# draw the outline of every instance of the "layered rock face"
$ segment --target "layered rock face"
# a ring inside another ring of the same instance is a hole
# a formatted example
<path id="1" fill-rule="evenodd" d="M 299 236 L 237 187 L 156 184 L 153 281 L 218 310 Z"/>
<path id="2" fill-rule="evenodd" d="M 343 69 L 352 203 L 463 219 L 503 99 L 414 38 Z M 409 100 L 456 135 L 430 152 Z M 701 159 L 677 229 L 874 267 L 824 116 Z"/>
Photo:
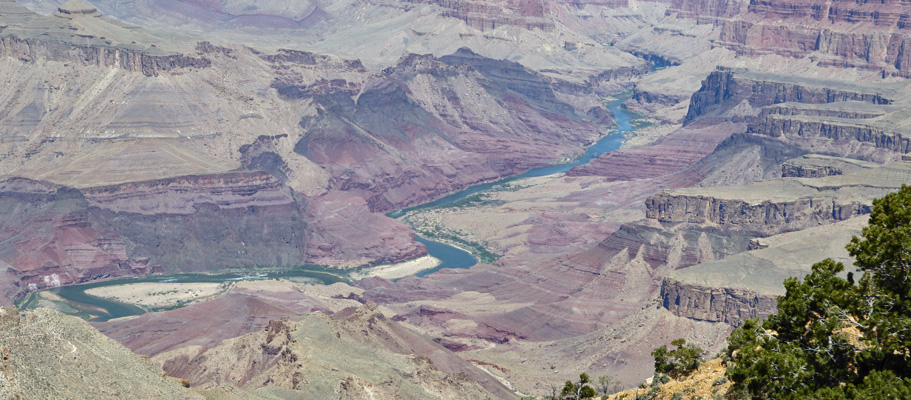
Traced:
<path id="1" fill-rule="evenodd" d="M 28 291 L 121 276 L 142 275 L 153 271 L 206 270 L 215 265 L 296 265 L 304 262 L 308 234 L 303 205 L 287 187 L 279 187 L 274 179 L 263 173 L 247 173 L 225 176 L 196 176 L 82 190 L 21 179 L 3 181 L 0 196 L 7 205 L 2 240 L 9 248 L 2 258 L 10 277 L 3 290 L 7 301 L 19 297 Z M 237 202 L 236 196 L 242 196 L 244 202 Z"/>
<path id="2" fill-rule="evenodd" d="M 841 153 L 844 155 L 876 161 L 883 161 L 894 160 L 910 151 L 909 140 L 906 136 L 910 133 L 903 129 L 890 129 L 874 123 L 866 124 L 861 121 L 831 118 L 825 119 L 809 117 L 782 117 L 773 115 L 750 125 L 748 132 L 776 137 L 794 143 L 800 143 L 807 147 L 812 143 L 816 142 L 843 143 L 847 142 L 860 145 Z"/>
<path id="3" fill-rule="evenodd" d="M 544 17 L 550 12 L 547 2 L 530 0 L 512 1 L 485 2 L 465 0 L 418 0 L 413 3 L 427 3 L 439 5 L 445 9 L 442 15 L 460 19 L 464 21 L 467 25 L 482 30 L 491 30 L 503 25 L 511 25 L 518 26 L 528 29 L 540 29 L 546 31 L 554 31 L 554 21 Z"/>
<path id="4" fill-rule="evenodd" d="M 195 57 L 157 48 L 140 45 L 118 46 L 105 38 L 88 35 L 81 35 L 70 28 L 70 22 L 74 20 L 84 23 L 92 24 L 91 19 L 100 18 L 100 14 L 91 6 L 80 7 L 71 3 L 58 9 L 54 17 L 42 17 L 31 13 L 26 9 L 12 1 L 3 1 L 0 5 L 0 15 L 11 19 L 15 18 L 17 25 L 8 26 L 0 32 L 0 57 L 17 58 L 26 61 L 40 60 L 73 63 L 89 66 L 113 67 L 150 76 L 156 76 L 161 73 L 174 70 L 192 68 L 209 68 L 212 61 L 204 57 Z M 117 26 L 123 32 L 127 31 L 126 27 Z M 109 32 L 117 37 L 121 32 Z M 47 35 L 53 36 L 53 40 L 48 40 Z"/>
<path id="5" fill-rule="evenodd" d="M 8 226 L 3 260 L 11 267 L 7 301 L 30 290 L 155 271 L 198 271 L 249 265 L 290 266 L 310 263 L 343 266 L 396 262 L 426 254 L 407 227 L 378 213 L 416 204 L 477 182 L 486 181 L 579 155 L 584 147 L 601 137 L 612 116 L 590 93 L 572 93 L 574 107 L 566 103 L 551 79 L 513 62 L 490 60 L 465 49 L 447 57 L 413 55 L 376 74 L 360 62 L 295 50 L 264 53 L 249 47 L 217 44 L 168 32 L 138 29 L 100 16 L 92 7 L 74 3 L 61 7 L 54 16 L 39 16 L 9 1 L 1 3 L 4 72 L 0 79 L 5 95 L 0 96 L 0 152 L 0 166 L 6 175 L 31 178 L 20 191 L 15 180 L 6 181 L 3 193 L 12 205 L 3 210 Z M 40 228 L 38 221 L 52 221 L 55 228 Z M 31 206 L 21 198 L 38 199 Z"/>
<path id="6" fill-rule="evenodd" d="M 359 217 L 367 214 L 363 199 L 346 210 L 332 209 L 337 220 L 330 223 L 319 219 L 325 206 L 345 199 L 322 197 L 311 202 L 265 172 L 237 172 L 210 176 L 188 176 L 103 187 L 77 189 L 22 179 L 11 179 L 0 184 L 0 197 L 8 206 L 1 240 L 9 246 L 2 259 L 11 278 L 3 289 L 6 299 L 16 299 L 29 291 L 116 277 L 143 275 L 150 272 L 209 271 L 219 267 L 262 266 L 286 266 L 331 262 L 337 264 L 352 260 L 389 262 L 424 255 L 424 246 L 414 242 L 406 226 L 381 216 Z M 371 249 L 362 245 L 369 242 L 383 243 Z M 317 226 L 312 221 L 323 222 Z"/>
<path id="7" fill-rule="evenodd" d="M 115 47 L 87 45 L 77 45 L 69 43 L 56 43 L 19 37 L 10 35 L 0 38 L 0 56 L 6 57 L 17 58 L 28 61 L 35 60 L 46 60 L 62 62 L 73 62 L 102 67 L 116 67 L 131 72 L 138 72 L 148 76 L 156 76 L 163 72 L 180 69 L 191 68 L 207 68 L 211 66 L 211 61 L 205 58 L 197 57 L 191 57 L 180 54 L 148 54 L 140 50 L 124 49 Z"/>
<path id="8" fill-rule="evenodd" d="M 330 187 L 364 196 L 373 211 L 387 211 L 423 202 L 474 183 L 514 174 L 524 170 L 580 154 L 583 145 L 592 143 L 601 133 L 600 127 L 585 115 L 558 100 L 546 80 L 516 63 L 490 60 L 463 49 L 453 55 L 440 58 L 413 55 L 369 81 L 354 101 L 355 90 L 345 87 L 300 86 L 288 81 L 276 82 L 276 87 L 290 98 L 312 101 L 318 108 L 317 115 L 304 118 L 300 124 L 308 133 L 294 146 L 296 152 L 321 165 L 333 175 Z M 609 121 L 606 116 L 599 124 Z"/>
<path id="9" fill-rule="evenodd" d="M 900 188 L 908 180 L 909 164 L 903 161 L 883 166 L 831 157 L 813 156 L 792 161 L 792 165 L 816 165 L 816 170 L 840 172 L 814 179 L 792 178 L 764 181 L 749 186 L 706 189 L 685 189 L 653 196 L 648 203 L 648 216 L 668 221 L 695 222 L 751 232 L 757 237 L 749 242 L 749 252 L 733 255 L 722 260 L 704 263 L 672 273 L 660 285 L 663 306 L 681 317 L 739 325 L 744 319 L 767 315 L 775 311 L 775 298 L 783 293 L 782 280 L 792 276 L 801 276 L 809 272 L 812 264 L 830 256 L 847 264 L 851 261 L 843 247 L 866 224 L 873 200 Z M 856 172 L 842 173 L 841 169 L 850 169 Z M 714 197 L 706 196 L 710 191 Z"/>
<path id="10" fill-rule="evenodd" d="M 810 272 L 812 264 L 826 258 L 832 258 L 845 264 L 849 270 L 853 270 L 852 261 L 843 246 L 866 225 L 867 218 L 862 216 L 833 224 L 759 239 L 754 249 L 722 260 L 705 263 L 671 273 L 663 280 L 660 291 L 662 306 L 676 315 L 700 321 L 721 322 L 737 326 L 747 319 L 766 316 L 777 311 L 777 298 L 784 294 L 783 280 L 792 277 L 802 277 Z"/>
<path id="11" fill-rule="evenodd" d="M 758 73 L 741 70 L 719 69 L 708 76 L 699 91 L 693 94 L 685 122 L 691 124 L 701 121 L 711 123 L 712 119 L 734 119 L 748 122 L 747 134 L 766 136 L 809 152 L 824 153 L 877 162 L 891 162 L 899 159 L 908 152 L 907 130 L 900 121 L 904 118 L 901 105 L 894 103 L 902 97 L 901 90 L 905 83 L 848 83 L 825 79 L 802 78 L 798 80 L 778 74 Z"/>
<path id="12" fill-rule="evenodd" d="M 858 172 L 866 169 L 875 168 L 877 164 L 846 158 L 838 158 L 815 155 L 810 155 L 799 158 L 789 160 L 781 165 L 782 177 L 795 177 L 820 178 L 832 175 L 842 175 L 847 173 Z"/>
<path id="13" fill-rule="evenodd" d="M 776 310 L 777 304 L 777 296 L 762 295 L 748 289 L 720 288 L 708 287 L 683 283 L 670 278 L 665 278 L 662 282 L 660 295 L 662 299 L 662 306 L 676 315 L 699 321 L 722 322 L 737 326 L 741 324 L 746 320 L 762 316 L 767 316 Z"/>
<path id="14" fill-rule="evenodd" d="M 879 105 L 889 105 L 895 96 L 894 89 L 887 88 L 808 78 L 795 79 L 784 75 L 759 73 L 743 70 L 720 69 L 710 74 L 703 82 L 701 89 L 693 94 L 684 123 L 688 124 L 707 116 L 729 116 L 734 117 L 755 116 L 753 109 L 788 102 L 811 104 L 821 104 L 854 101 Z M 744 109 L 736 110 L 742 104 L 749 106 Z"/>
<path id="15" fill-rule="evenodd" d="M 908 50 L 911 9 L 904 1 L 887 1 L 874 4 L 850 1 L 815 1 L 795 3 L 788 1 L 771 0 L 767 1 L 751 1 L 747 12 L 739 19 L 726 22 L 721 33 L 720 45 L 736 50 L 740 54 L 752 56 L 771 53 L 794 57 L 813 56 L 822 65 L 882 70 L 884 74 L 889 74 L 907 77 L 911 67 Z"/>
<path id="16" fill-rule="evenodd" d="M 650 197 L 646 202 L 646 217 L 665 222 L 709 223 L 721 226 L 737 226 L 738 228 L 771 234 L 792 230 L 799 230 L 805 227 L 847 219 L 862 214 L 867 214 L 873 209 L 870 205 L 853 202 L 849 204 L 839 204 L 824 198 L 803 198 L 790 202 L 775 202 L 766 200 L 758 204 L 736 199 L 722 199 L 710 197 L 663 194 Z"/>
<path id="17" fill-rule="evenodd" d="M 709 20 L 713 18 L 729 18 L 737 16 L 746 11 L 748 2 L 744 0 L 671 0 L 668 10 L 666 12 L 668 15 L 675 14 L 679 17 Z"/>
<path id="18" fill-rule="evenodd" d="M 376 0 L 365 2 L 346 0 L 327 6 L 304 0 L 263 4 L 246 0 L 233 0 L 218 2 L 140 0 L 128 3 L 99 0 L 93 3 L 105 14 L 142 26 L 197 35 L 201 32 L 217 32 L 222 39 L 258 47 L 288 47 L 292 42 L 296 49 L 361 59 L 375 71 L 395 64 L 396 60 L 410 53 L 445 55 L 465 46 L 489 58 L 513 60 L 564 83 L 583 88 L 586 81 L 597 81 L 603 95 L 648 71 L 646 63 L 607 44 L 610 40 L 595 40 L 580 31 L 605 33 L 601 21 L 627 32 L 645 24 L 644 20 L 609 16 L 591 19 L 593 13 L 584 9 L 603 10 L 626 5 L 626 1 L 561 2 L 541 1 L 452 1 Z M 25 0 L 32 9 L 46 10 L 64 0 L 35 1 Z M 410 21 L 406 24 L 389 24 L 393 20 Z"/>

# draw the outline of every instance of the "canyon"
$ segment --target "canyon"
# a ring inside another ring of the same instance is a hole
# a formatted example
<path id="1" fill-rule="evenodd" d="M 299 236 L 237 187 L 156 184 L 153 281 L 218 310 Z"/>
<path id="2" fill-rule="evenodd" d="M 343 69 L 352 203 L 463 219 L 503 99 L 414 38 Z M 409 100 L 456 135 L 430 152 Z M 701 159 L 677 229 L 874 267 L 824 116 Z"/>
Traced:
<path id="1" fill-rule="evenodd" d="M 376 0 L 327 4 L 309 1 L 0 1 L 0 305 L 28 305 L 0 331 L 45 330 L 49 320 L 85 337 L 140 375 L 162 373 L 135 389 L 161 397 L 509 398 L 544 395 L 580 373 L 617 378 L 628 388 L 652 375 L 652 350 L 681 336 L 713 353 L 721 349 L 731 328 L 775 311 L 784 278 L 807 275 L 812 264 L 827 257 L 852 264 L 844 245 L 864 228 L 875 200 L 911 181 L 907 33 L 911 12 L 902 1 L 869 3 L 778 0 L 442 1 Z M 74 313 L 53 288 L 134 277 L 167 277 L 182 273 L 237 273 L 241 278 L 298 268 L 337 277 L 331 286 L 304 277 L 240 281 L 205 299 L 176 303 L 171 309 L 86 324 L 45 308 Z M 468 249 L 484 261 L 469 268 L 385 279 L 370 271 L 428 257 L 418 235 Z M 624 125 L 620 147 L 557 172 L 510 179 L 535 168 L 571 162 Z M 0 371 L 0 393 L 26 393 L 29 363 L 15 350 L 13 372 Z M 452 202 L 431 201 L 485 182 L 486 189 Z"/>

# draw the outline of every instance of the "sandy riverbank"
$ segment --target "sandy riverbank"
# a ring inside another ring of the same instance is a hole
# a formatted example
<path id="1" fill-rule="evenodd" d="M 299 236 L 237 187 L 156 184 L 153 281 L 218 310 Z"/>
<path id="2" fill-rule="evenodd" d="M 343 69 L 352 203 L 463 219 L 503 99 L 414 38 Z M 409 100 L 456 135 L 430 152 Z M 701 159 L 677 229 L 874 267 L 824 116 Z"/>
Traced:
<path id="1" fill-rule="evenodd" d="M 396 279 L 415 274 L 421 271 L 434 268 L 441 264 L 441 260 L 428 255 L 396 264 L 382 265 L 365 269 L 351 274 L 350 276 L 353 280 L 357 280 L 374 276 L 386 279 Z"/>
<path id="2" fill-rule="evenodd" d="M 212 282 L 187 283 L 145 282 L 120 285 L 99 287 L 86 290 L 86 294 L 105 298 L 139 306 L 144 308 L 151 309 L 180 305 L 184 305 L 208 299 L 224 292 L 234 284 L 229 282 L 222 283 Z"/>

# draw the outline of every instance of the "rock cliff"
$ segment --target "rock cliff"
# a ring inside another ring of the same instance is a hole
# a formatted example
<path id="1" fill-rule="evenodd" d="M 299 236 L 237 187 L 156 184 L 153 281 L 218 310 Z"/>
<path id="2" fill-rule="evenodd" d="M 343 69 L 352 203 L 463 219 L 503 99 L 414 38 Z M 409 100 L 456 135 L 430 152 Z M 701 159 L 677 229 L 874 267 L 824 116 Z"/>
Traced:
<path id="1" fill-rule="evenodd" d="M 879 70 L 886 74 L 908 77 L 911 66 L 909 62 L 909 17 L 911 10 L 905 1 L 893 0 L 873 4 L 844 1 L 825 2 L 820 0 L 796 3 L 782 0 L 755 0 L 750 2 L 747 13 L 724 24 L 718 44 L 735 50 L 740 54 L 752 56 L 771 53 L 792 57 L 814 57 L 821 65 Z"/>
<path id="2" fill-rule="evenodd" d="M 6 26 L 0 32 L 0 57 L 17 58 L 26 61 L 56 61 L 91 66 L 119 68 L 130 72 L 141 73 L 147 76 L 156 76 L 161 73 L 179 69 L 198 68 L 209 68 L 212 60 L 161 48 L 154 45 L 136 44 L 135 40 L 128 44 L 121 43 L 137 35 L 125 27 L 103 19 L 94 8 L 82 2 L 85 7 L 71 3 L 60 7 L 54 15 L 46 17 L 34 14 L 12 1 L 3 1 L 0 5 L 0 18 L 18 23 Z M 97 29 L 100 24 L 111 38 L 96 36 L 90 31 Z"/>
<path id="3" fill-rule="evenodd" d="M 875 168 L 877 164 L 846 158 L 833 157 L 817 155 L 809 155 L 787 161 L 781 164 L 781 177 L 795 177 L 818 178 L 833 175 L 841 175 L 860 171 L 866 169 Z"/>
<path id="4" fill-rule="evenodd" d="M 108 186 L 78 189 L 19 178 L 0 182 L 0 199 L 6 212 L 0 238 L 11 249 L 1 255 L 9 278 L 2 289 L 6 301 L 18 298 L 30 291 L 108 278 L 147 274 L 151 272 L 208 271 L 218 267 L 267 266 L 292 266 L 331 260 L 337 265 L 354 260 L 361 262 L 392 262 L 424 254 L 424 247 L 413 242 L 406 226 L 381 216 L 362 217 L 368 213 L 363 203 L 348 210 L 334 210 L 337 220 L 323 221 L 314 216 L 328 199 L 319 198 L 311 203 L 266 172 L 236 172 L 222 175 L 189 176 Z M 348 218 L 357 219 L 360 228 L 376 228 L 352 236 Z M 331 246 L 315 252 L 316 243 Z M 359 248 L 358 254 L 350 254 L 349 247 Z M 372 241 L 383 244 L 370 250 Z M 343 245 L 332 245 L 333 241 L 342 239 Z M 314 219 L 323 222 L 314 227 Z"/>
<path id="5" fill-rule="evenodd" d="M 746 319 L 765 316 L 776 311 L 776 298 L 784 293 L 783 281 L 790 277 L 802 277 L 808 273 L 813 263 L 829 257 L 844 263 L 852 271 L 851 260 L 843 246 L 866 225 L 867 217 L 858 217 L 836 223 L 797 232 L 792 232 L 761 239 L 758 248 L 720 260 L 705 263 L 673 272 L 665 277 L 661 285 L 661 298 L 662 306 L 679 316 L 703 321 L 722 322 L 737 326 Z"/>
<path id="6" fill-rule="evenodd" d="M 891 104 L 895 96 L 894 89 L 809 78 L 796 79 L 782 75 L 758 73 L 744 70 L 720 69 L 713 72 L 704 80 L 701 88 L 692 96 L 684 124 L 690 124 L 700 118 L 708 116 L 723 117 L 756 117 L 759 113 L 758 108 L 771 105 L 788 102 L 815 104 L 855 101 L 879 105 Z"/>
<path id="7" fill-rule="evenodd" d="M 660 293 L 663 307 L 676 315 L 700 321 L 722 322 L 736 326 L 742 324 L 744 320 L 759 317 L 764 317 L 775 311 L 777 306 L 777 296 L 761 295 L 750 290 L 718 287 L 708 287 L 691 284 L 682 283 L 670 278 L 665 278 L 662 282 Z"/>
<path id="8" fill-rule="evenodd" d="M 771 115 L 749 125 L 748 132 L 774 137 L 799 146 L 808 148 L 822 144 L 828 147 L 844 146 L 849 147 L 837 153 L 845 156 L 876 161 L 894 161 L 910 151 L 908 137 L 911 133 L 902 128 L 892 129 L 861 121 L 836 118 L 802 117 Z"/>
<path id="9" fill-rule="evenodd" d="M 721 199 L 712 197 L 676 195 L 662 193 L 651 197 L 646 202 L 646 217 L 665 222 L 709 223 L 721 226 L 735 226 L 739 229 L 753 231 L 766 235 L 791 231 L 847 219 L 862 214 L 868 214 L 872 209 L 872 205 L 853 202 L 844 205 L 827 198 L 802 198 L 784 202 L 763 201 L 758 204 L 736 199 Z"/>

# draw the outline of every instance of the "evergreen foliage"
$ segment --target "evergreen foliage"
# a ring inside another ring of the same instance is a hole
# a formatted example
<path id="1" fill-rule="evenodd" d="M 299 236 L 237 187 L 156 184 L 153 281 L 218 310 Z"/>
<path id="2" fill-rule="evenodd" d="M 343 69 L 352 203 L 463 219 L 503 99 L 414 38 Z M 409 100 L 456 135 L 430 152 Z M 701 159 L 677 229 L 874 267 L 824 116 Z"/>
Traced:
<path id="1" fill-rule="evenodd" d="M 597 393 L 592 387 L 588 385 L 591 381 L 589 377 L 586 373 L 582 373 L 578 382 L 575 383 L 571 381 L 567 380 L 561 393 L 561 399 L 576 400 L 587 399 L 595 397 Z"/>
<path id="2" fill-rule="evenodd" d="M 791 278 L 785 281 L 786 295 L 778 299 L 778 313 L 763 321 L 749 320 L 731 333 L 727 354 L 733 359 L 727 374 L 734 384 L 731 392 L 737 395 L 759 399 L 911 399 L 911 250 L 911 187 L 903 186 L 901 190 L 875 201 L 868 228 L 863 229 L 861 237 L 854 237 L 847 248 L 863 275 L 856 283 L 851 273 L 846 279 L 839 276 L 845 266 L 830 259 L 815 264 L 810 275 L 803 279 Z"/>
<path id="3" fill-rule="evenodd" d="M 675 379 L 696 369 L 701 365 L 703 350 L 695 345 L 686 345 L 685 339 L 679 338 L 670 343 L 677 348 L 669 351 L 666 345 L 663 345 L 652 352 L 655 362 L 655 370 L 656 374 L 665 374 Z"/>

